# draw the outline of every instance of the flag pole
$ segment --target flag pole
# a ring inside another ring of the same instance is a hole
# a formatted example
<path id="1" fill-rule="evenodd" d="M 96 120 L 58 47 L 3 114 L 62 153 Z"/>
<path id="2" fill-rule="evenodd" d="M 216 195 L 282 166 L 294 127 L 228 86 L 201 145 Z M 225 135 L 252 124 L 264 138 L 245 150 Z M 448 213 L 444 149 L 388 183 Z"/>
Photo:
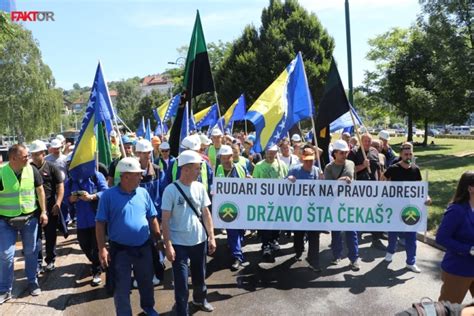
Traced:
<path id="1" fill-rule="evenodd" d="M 353 124 L 356 135 L 357 138 L 360 145 L 358 146 L 362 149 L 361 150 L 365 161 L 367 158 L 367 156 L 364 149 L 362 147 L 361 139 L 359 131 L 357 127 L 353 112 L 352 111 L 352 107 L 349 103 L 349 110 L 350 114 Z"/>
<path id="2" fill-rule="evenodd" d="M 321 160 L 320 157 L 319 148 L 318 144 L 316 131 L 314 119 L 314 116 L 312 116 L 311 120 L 312 124 L 312 129 L 314 142 L 315 142 L 316 150 L 316 154 L 318 165 L 321 172 L 322 170 Z M 329 132 L 328 130 L 327 132 Z"/>

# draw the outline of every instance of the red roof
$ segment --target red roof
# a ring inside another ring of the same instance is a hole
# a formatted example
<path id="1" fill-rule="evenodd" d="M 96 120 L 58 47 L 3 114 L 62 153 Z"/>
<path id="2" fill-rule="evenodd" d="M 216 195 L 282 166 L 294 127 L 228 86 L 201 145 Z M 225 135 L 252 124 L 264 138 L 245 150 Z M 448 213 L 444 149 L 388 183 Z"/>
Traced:
<path id="1" fill-rule="evenodd" d="M 142 85 L 164 85 L 168 83 L 168 78 L 159 74 L 155 74 L 157 75 L 152 75 L 144 77 L 142 81 Z"/>
<path id="2" fill-rule="evenodd" d="M 118 95 L 117 91 L 115 90 L 110 90 L 109 93 L 110 97 L 117 97 Z"/>

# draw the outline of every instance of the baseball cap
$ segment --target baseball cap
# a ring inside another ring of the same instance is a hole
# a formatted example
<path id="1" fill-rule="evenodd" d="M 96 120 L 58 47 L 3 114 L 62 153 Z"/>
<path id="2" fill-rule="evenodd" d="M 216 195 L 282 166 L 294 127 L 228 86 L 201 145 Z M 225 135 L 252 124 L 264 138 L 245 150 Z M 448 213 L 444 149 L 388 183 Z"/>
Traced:
<path id="1" fill-rule="evenodd" d="M 221 136 L 223 135 L 221 130 L 218 128 L 214 128 L 211 133 L 211 136 Z"/>
<path id="2" fill-rule="evenodd" d="M 187 164 L 196 163 L 200 163 L 202 162 L 202 158 L 200 154 L 195 151 L 191 150 L 184 150 L 178 157 L 178 165 L 179 167 L 183 166 Z"/>
<path id="3" fill-rule="evenodd" d="M 164 142 L 160 144 L 159 148 L 163 150 L 169 150 L 170 148 L 170 146 L 168 142 Z"/>
<path id="4" fill-rule="evenodd" d="M 122 173 L 125 172 L 137 172 L 141 173 L 145 170 L 141 169 L 139 161 L 135 158 L 131 157 L 126 157 L 119 161 L 117 165 L 117 171 Z"/>
<path id="5" fill-rule="evenodd" d="M 385 140 L 390 140 L 390 136 L 389 132 L 385 130 L 381 130 L 378 135 L 379 138 Z"/>
<path id="6" fill-rule="evenodd" d="M 302 141 L 301 136 L 297 134 L 293 134 L 291 138 L 292 141 L 296 142 L 300 142 Z"/>
<path id="7" fill-rule="evenodd" d="M 302 160 L 314 160 L 315 158 L 315 151 L 311 148 L 305 148 L 303 151 L 302 156 Z"/>
<path id="8" fill-rule="evenodd" d="M 346 152 L 349 151 L 349 147 L 346 141 L 342 140 L 337 140 L 333 145 L 333 150 L 337 150 Z"/>

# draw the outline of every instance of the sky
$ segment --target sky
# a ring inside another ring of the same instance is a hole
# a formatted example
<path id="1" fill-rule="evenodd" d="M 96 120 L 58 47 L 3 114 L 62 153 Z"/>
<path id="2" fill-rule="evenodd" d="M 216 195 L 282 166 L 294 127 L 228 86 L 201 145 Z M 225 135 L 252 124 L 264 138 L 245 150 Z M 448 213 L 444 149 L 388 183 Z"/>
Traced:
<path id="1" fill-rule="evenodd" d="M 41 49 L 43 60 L 52 69 L 58 88 L 71 89 L 74 83 L 91 87 L 98 61 L 102 62 L 105 75 L 107 81 L 114 81 L 137 76 L 141 77 L 162 72 L 172 66 L 168 62 L 175 62 L 179 56 L 177 48 L 189 44 L 197 8 L 200 12 L 206 42 L 232 41 L 239 37 L 246 25 L 252 24 L 258 28 L 261 24 L 260 20 L 262 8 L 268 6 L 269 0 L 171 0 L 16 0 L 16 9 L 20 11 L 54 11 L 55 22 L 23 22 L 25 27 L 31 30 Z M 362 83 L 365 70 L 373 69 L 375 65 L 364 58 L 369 50 L 368 40 L 395 27 L 409 27 L 415 20 L 420 8 L 417 0 L 349 0 L 350 6 L 353 75 L 354 88 Z M 309 11 L 315 13 L 328 32 L 335 40 L 336 47 L 334 53 L 345 88 L 348 88 L 344 4 L 344 0 L 299 0 L 300 4 Z"/>

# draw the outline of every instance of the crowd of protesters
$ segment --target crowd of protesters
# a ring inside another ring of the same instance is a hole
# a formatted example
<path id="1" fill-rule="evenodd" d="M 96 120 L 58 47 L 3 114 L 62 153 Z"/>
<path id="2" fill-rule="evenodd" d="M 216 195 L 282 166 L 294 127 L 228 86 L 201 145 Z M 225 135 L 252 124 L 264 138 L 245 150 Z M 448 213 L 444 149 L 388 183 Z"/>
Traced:
<path id="1" fill-rule="evenodd" d="M 214 307 L 207 301 L 206 274 L 206 258 L 217 249 L 210 209 L 213 177 L 287 179 L 293 182 L 301 179 L 351 181 L 422 181 L 421 171 L 416 164 L 412 143 L 405 142 L 398 148 L 391 148 L 389 132 L 381 131 L 376 139 L 364 132 L 359 139 L 345 132 L 329 146 L 330 159 L 324 167 L 319 165 L 321 150 L 297 134 L 265 148 L 264 153 L 254 152 L 255 135 L 241 133 L 229 134 L 215 128 L 208 134 L 193 134 L 183 139 L 180 145 L 182 152 L 177 158 L 170 155 L 170 145 L 164 136 L 155 136 L 149 141 L 130 134 L 120 137 L 115 130 L 110 134 L 113 160 L 110 166 L 98 166 L 97 171 L 88 179 L 75 179 L 67 172 L 74 147 L 58 136 L 48 147 L 41 140 L 34 141 L 29 148 L 15 144 L 8 151 L 9 162 L 0 167 L 0 304 L 10 299 L 13 282 L 13 260 L 17 233 L 21 234 L 29 292 L 35 296 L 42 294 L 37 277 L 55 269 L 57 228 L 67 237 L 68 223 L 76 225 L 78 243 L 91 265 L 91 286 L 100 286 L 107 270 L 107 282 L 113 293 L 117 315 L 131 315 L 130 290 L 133 285 L 139 289 L 141 309 L 148 315 L 157 315 L 154 306 L 153 287 L 161 283 L 164 277 L 165 258 L 172 264 L 175 294 L 175 309 L 178 315 L 188 315 L 188 275 L 191 271 L 193 295 L 192 304 L 204 311 L 213 311 Z M 460 304 L 469 290 L 474 297 L 474 172 L 469 171 L 463 174 L 438 232 L 437 242 L 448 249 L 441 265 L 443 283 L 440 299 Z M 342 264 L 345 242 L 350 269 L 360 271 L 359 242 L 362 233 L 371 234 L 372 246 L 386 251 L 384 261 L 391 262 L 398 242 L 403 242 L 406 250 L 406 269 L 416 273 L 422 272 L 416 263 L 416 232 L 383 232 L 331 231 L 332 266 Z M 293 237 L 295 258 L 301 261 L 308 240 L 307 262 L 314 271 L 320 272 L 320 231 L 296 231 L 285 233 Z M 232 262 L 229 268 L 234 271 L 250 265 L 242 249 L 246 234 L 245 229 L 228 229 L 225 233 Z M 262 260 L 270 261 L 280 254 L 279 230 L 261 230 L 248 236 L 258 235 L 262 244 Z M 42 249 L 42 231 L 45 239 L 45 258 Z M 389 239 L 386 246 L 382 239 Z"/>

